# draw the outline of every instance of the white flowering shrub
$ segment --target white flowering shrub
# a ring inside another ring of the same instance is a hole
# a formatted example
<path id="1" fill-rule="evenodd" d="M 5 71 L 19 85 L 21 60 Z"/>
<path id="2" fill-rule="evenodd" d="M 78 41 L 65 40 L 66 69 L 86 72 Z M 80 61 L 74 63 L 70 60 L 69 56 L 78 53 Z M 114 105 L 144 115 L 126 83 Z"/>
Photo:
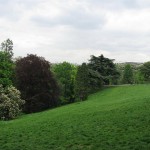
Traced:
<path id="1" fill-rule="evenodd" d="M 16 88 L 12 86 L 4 88 L 3 88 L 1 84 L 0 87 L 0 119 L 5 120 L 13 119 L 17 117 L 21 111 L 21 108 L 25 102 L 25 101 L 21 99 L 20 95 L 21 95 L 20 91 L 16 89 Z"/>

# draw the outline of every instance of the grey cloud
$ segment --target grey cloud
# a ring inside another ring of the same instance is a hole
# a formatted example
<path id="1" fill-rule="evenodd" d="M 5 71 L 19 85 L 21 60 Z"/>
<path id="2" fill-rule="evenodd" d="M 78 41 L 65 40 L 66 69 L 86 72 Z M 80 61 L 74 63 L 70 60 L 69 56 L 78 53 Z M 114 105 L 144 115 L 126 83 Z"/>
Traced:
<path id="1" fill-rule="evenodd" d="M 26 11 L 34 7 L 36 7 L 36 6 L 40 0 L 24 0 L 26 1 L 20 0 L 0 0 L 0 17 L 3 18 L 8 19 L 6 20 L 17 21 L 22 17 L 22 14 L 24 10 Z"/>
<path id="2" fill-rule="evenodd" d="M 64 51 L 66 47 L 69 49 L 75 49 L 73 50 L 80 49 L 85 49 L 106 50 L 109 52 L 118 52 L 122 50 L 122 51 L 133 52 L 140 52 L 147 53 L 149 50 L 149 36 L 142 35 L 139 33 L 134 33 L 119 31 L 113 32 L 97 30 L 95 32 L 91 31 L 92 32 L 83 32 L 78 31 L 78 32 L 73 31 L 69 34 L 64 37 L 64 39 L 58 40 L 59 45 L 55 45 L 56 48 L 59 49 L 64 49 Z"/>
<path id="3" fill-rule="evenodd" d="M 13 4 L 16 5 L 14 4 L 23 5 L 29 8 L 32 6 L 35 6 L 41 2 L 41 0 L 0 0 L 0 5 L 1 5 L 6 8 L 8 7 L 6 6 L 11 4 L 11 7 L 13 7 Z"/>
<path id="4" fill-rule="evenodd" d="M 88 0 L 88 1 L 91 4 L 96 7 L 97 6 L 102 8 L 109 9 L 113 11 L 116 11 L 124 9 L 142 9 L 149 8 L 150 6 L 150 1 L 148 0 Z M 86 1 L 87 1 L 87 0 L 84 0 Z"/>
<path id="5" fill-rule="evenodd" d="M 53 19 L 49 17 L 37 16 L 33 16 L 30 20 L 41 26 L 46 27 L 50 27 L 63 25 L 70 26 L 74 28 L 81 29 L 93 29 L 100 28 L 104 25 L 106 21 L 104 16 L 100 15 L 89 14 L 83 10 L 76 9 L 78 10 L 73 10 L 69 11 L 64 15 L 54 18 Z"/>
<path id="6" fill-rule="evenodd" d="M 52 1 L 48 0 L 0 0 L 0 15 L 1 26 L 0 30 L 1 36 L 0 38 L 2 42 L 6 37 L 10 37 L 14 42 L 14 51 L 15 55 L 26 55 L 26 53 L 36 53 L 48 59 L 53 59 L 53 62 L 58 61 L 67 60 L 71 60 L 75 62 L 83 62 L 83 60 L 87 60 L 91 54 L 97 54 L 102 50 L 108 52 L 108 57 L 113 57 L 119 60 L 131 61 L 133 56 L 130 55 L 133 54 L 137 61 L 141 61 L 140 55 L 135 55 L 136 53 L 143 54 L 143 58 L 141 59 L 145 60 L 150 59 L 144 56 L 150 54 L 149 50 L 150 46 L 149 42 L 150 36 L 150 29 L 143 30 L 144 27 L 142 26 L 144 24 L 149 24 L 146 20 L 150 14 L 148 11 L 142 12 L 141 9 L 150 8 L 150 0 L 84 0 L 76 2 L 75 0 L 70 6 L 71 1 L 73 0 L 69 0 L 69 5 L 67 0 L 58 0 L 55 5 Z M 57 9 L 60 9 L 61 15 L 59 16 L 55 16 L 53 15 L 45 17 L 45 14 L 41 13 L 49 13 L 47 4 L 48 4 Z M 128 21 L 132 20 L 135 15 L 136 18 L 136 11 L 141 17 L 144 16 L 143 24 L 140 25 L 140 20 L 137 16 L 137 24 L 130 25 Z M 109 21 L 113 18 L 121 18 L 123 14 L 128 14 L 125 17 L 126 20 L 122 19 L 120 24 L 114 21 Z M 27 11 L 29 11 L 28 15 L 26 19 L 22 19 L 19 23 L 15 20 L 19 20 Z M 126 9 L 137 9 L 133 15 L 130 15 L 130 12 L 126 11 Z M 9 26 L 6 27 L 7 20 L 3 22 L 1 18 L 5 18 L 8 20 Z M 64 26 L 67 28 L 59 28 L 59 26 Z M 138 26 L 137 30 L 134 30 L 134 26 L 136 29 L 136 25 Z M 127 25 L 128 29 L 126 26 L 122 26 L 122 24 Z M 10 20 L 15 22 L 11 24 Z M 40 15 L 36 14 L 37 10 Z M 45 8 L 45 12 L 41 10 Z M 15 29 L 14 30 L 13 25 L 15 25 Z M 54 31 L 52 27 L 55 27 Z M 114 17 L 117 15 L 119 17 Z M 129 55 L 131 57 L 129 60 Z M 123 13 L 120 13 L 121 10 Z M 106 14 L 106 19 L 105 16 L 105 12 Z"/>
<path id="7" fill-rule="evenodd" d="M 17 17 L 18 16 L 17 13 L 15 13 L 13 9 L 13 5 L 11 5 L 11 1 L 7 0 L 6 1 L 2 0 L 0 2 L 0 17 L 3 18 L 8 18 L 12 20 L 14 19 L 14 21 Z"/>
<path id="8" fill-rule="evenodd" d="M 10 2 L 10 0 L 0 0 L 0 4 L 6 4 Z"/>
<path id="9" fill-rule="evenodd" d="M 35 7 L 42 2 L 40 1 L 42 0 L 13 0 L 15 1 L 22 6 L 27 10 L 31 9 Z"/>
<path id="10" fill-rule="evenodd" d="M 87 1 L 93 5 L 98 6 L 104 8 L 114 9 L 114 11 L 117 9 L 127 8 L 134 7 L 137 5 L 137 0 L 89 0 Z"/>

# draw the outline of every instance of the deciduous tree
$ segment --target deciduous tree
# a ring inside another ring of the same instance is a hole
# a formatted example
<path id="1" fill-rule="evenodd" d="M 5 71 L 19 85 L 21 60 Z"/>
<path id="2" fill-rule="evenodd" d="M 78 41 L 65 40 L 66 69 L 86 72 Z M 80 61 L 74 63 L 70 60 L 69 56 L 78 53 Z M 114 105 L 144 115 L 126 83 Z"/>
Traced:
<path id="1" fill-rule="evenodd" d="M 67 62 L 62 62 L 64 63 L 61 63 L 53 65 L 53 70 L 59 83 L 61 86 L 61 102 L 62 104 L 74 102 L 75 98 L 74 90 L 74 86 L 76 71 L 76 66 Z"/>
<path id="2" fill-rule="evenodd" d="M 132 68 L 130 64 L 126 64 L 125 67 L 123 74 L 123 83 L 126 84 L 133 84 L 134 80 L 133 76 L 133 72 Z"/>
<path id="3" fill-rule="evenodd" d="M 10 40 L 8 39 L 1 44 L 0 59 L 0 85 L 1 83 L 4 87 L 12 85 L 13 82 L 12 82 L 14 74 L 14 64 L 12 60 L 13 52 L 13 42 Z"/>
<path id="4" fill-rule="evenodd" d="M 29 55 L 16 61 L 16 74 L 17 86 L 19 90 L 20 90 L 22 94 L 22 98 L 26 101 L 25 108 L 25 112 L 29 113 L 41 111 L 52 107 L 57 106 L 59 97 L 59 88 L 57 83 L 51 71 L 51 67 L 49 62 L 44 59 L 43 57 L 39 57 L 35 55 Z"/>
<path id="5" fill-rule="evenodd" d="M 7 53 L 8 58 L 10 58 L 10 60 L 13 56 L 13 41 L 9 39 L 7 39 L 7 40 L 1 43 L 1 50 Z"/>

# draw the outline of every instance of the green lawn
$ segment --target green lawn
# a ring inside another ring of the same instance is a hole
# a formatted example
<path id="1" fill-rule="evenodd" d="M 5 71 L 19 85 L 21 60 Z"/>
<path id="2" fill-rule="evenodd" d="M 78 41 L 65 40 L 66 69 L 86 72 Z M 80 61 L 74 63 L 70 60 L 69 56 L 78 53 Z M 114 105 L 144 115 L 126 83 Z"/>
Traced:
<path id="1" fill-rule="evenodd" d="M 129 150 L 127 149 L 136 150 L 150 150 L 150 85 L 132 85 L 134 86 L 115 87 L 109 88 L 95 94 L 91 95 L 87 101 L 81 102 L 76 103 L 65 106 L 40 113 L 29 115 L 22 116 L 21 118 L 12 121 L 4 122 L 0 121 L 0 150 L 82 150 Z"/>

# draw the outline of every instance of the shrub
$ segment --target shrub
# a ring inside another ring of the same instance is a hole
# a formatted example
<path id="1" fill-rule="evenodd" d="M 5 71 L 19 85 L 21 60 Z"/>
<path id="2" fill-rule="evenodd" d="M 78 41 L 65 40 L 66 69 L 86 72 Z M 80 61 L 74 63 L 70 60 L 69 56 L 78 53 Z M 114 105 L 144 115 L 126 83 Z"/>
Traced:
<path id="1" fill-rule="evenodd" d="M 20 98 L 20 91 L 16 89 L 16 88 L 12 86 L 5 88 L 2 87 L 2 85 L 0 85 L 0 117 L 2 120 L 6 120 L 13 119 L 17 117 L 21 111 L 21 106 L 26 102 Z"/>

